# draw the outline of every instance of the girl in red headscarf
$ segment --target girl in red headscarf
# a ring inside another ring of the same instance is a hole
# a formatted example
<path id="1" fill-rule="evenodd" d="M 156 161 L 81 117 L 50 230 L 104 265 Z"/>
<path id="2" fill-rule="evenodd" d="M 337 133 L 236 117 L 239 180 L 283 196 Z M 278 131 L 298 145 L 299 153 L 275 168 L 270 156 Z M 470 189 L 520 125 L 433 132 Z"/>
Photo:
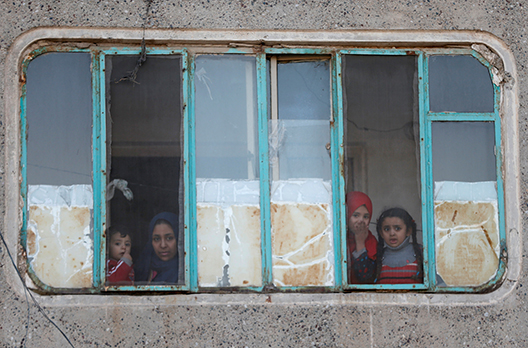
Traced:
<path id="1" fill-rule="evenodd" d="M 369 225 L 372 215 L 372 203 L 370 199 L 365 193 L 354 191 L 346 194 L 347 216 L 347 248 L 348 270 L 348 281 L 350 284 L 367 283 L 373 283 L 376 275 L 376 265 L 377 241 L 369 229 Z"/>

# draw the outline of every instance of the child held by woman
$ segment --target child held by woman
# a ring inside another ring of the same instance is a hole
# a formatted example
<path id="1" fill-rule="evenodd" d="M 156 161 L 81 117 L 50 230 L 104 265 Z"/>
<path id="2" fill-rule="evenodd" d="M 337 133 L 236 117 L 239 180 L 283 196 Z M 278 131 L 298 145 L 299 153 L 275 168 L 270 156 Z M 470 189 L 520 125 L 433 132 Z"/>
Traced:
<path id="1" fill-rule="evenodd" d="M 418 244 L 416 234 L 417 228 L 415 222 L 406 210 L 399 208 L 392 208 L 383 212 L 380 216 L 377 223 L 377 231 L 379 239 L 378 246 L 377 272 L 376 283 L 383 284 L 410 284 L 423 282 L 423 265 L 422 246 Z"/>
<path id="2" fill-rule="evenodd" d="M 121 226 L 112 226 L 107 230 L 108 246 L 107 273 L 107 283 L 110 285 L 133 285 L 134 281 L 134 274 L 132 258 L 130 254 L 132 241 L 131 240 L 131 235 L 125 227 Z"/>

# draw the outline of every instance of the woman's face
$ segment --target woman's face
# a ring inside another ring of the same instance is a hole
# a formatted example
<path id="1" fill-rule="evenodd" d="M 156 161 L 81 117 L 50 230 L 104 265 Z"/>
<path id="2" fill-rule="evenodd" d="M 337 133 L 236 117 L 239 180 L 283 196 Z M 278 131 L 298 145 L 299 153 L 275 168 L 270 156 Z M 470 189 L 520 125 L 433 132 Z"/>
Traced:
<path id="1" fill-rule="evenodd" d="M 152 238 L 152 245 L 155 252 L 159 259 L 163 261 L 168 261 L 172 259 L 176 256 L 177 250 L 177 245 L 175 236 L 172 228 L 169 224 L 162 223 L 154 227 Z"/>
<path id="2" fill-rule="evenodd" d="M 405 239 L 412 233 L 411 229 L 407 227 L 401 218 L 395 217 L 388 217 L 383 220 L 381 230 L 381 236 L 387 245 L 392 247 L 396 247 L 402 244 Z"/>
<path id="3" fill-rule="evenodd" d="M 349 218 L 348 226 L 351 231 L 356 234 L 360 232 L 364 232 L 368 231 L 368 225 L 370 221 L 370 214 L 367 209 L 365 205 L 362 205 L 355 210 Z"/>

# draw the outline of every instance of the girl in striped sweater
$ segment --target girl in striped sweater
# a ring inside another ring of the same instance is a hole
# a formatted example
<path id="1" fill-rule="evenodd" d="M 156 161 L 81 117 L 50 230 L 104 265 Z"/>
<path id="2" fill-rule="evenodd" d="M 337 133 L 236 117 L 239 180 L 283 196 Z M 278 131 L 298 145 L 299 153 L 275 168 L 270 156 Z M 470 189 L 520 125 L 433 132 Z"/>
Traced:
<path id="1" fill-rule="evenodd" d="M 416 224 L 410 215 L 406 210 L 399 208 L 392 208 L 383 212 L 380 216 L 377 223 L 377 232 L 379 237 L 377 257 L 377 274 L 376 283 L 383 284 L 410 284 L 423 282 L 423 265 L 422 246 L 417 242 L 416 231 Z"/>

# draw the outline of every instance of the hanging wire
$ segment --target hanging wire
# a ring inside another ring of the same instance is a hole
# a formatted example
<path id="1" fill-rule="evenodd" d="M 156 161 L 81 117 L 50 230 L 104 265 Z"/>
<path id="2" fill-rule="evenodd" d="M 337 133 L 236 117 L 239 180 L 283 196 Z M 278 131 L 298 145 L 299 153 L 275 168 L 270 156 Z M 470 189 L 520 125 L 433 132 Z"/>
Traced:
<path id="1" fill-rule="evenodd" d="M 399 127 L 391 129 L 378 129 L 358 126 L 354 121 L 347 117 L 347 121 L 351 123 L 353 126 L 359 130 L 366 131 L 377 132 L 382 133 L 386 133 L 398 131 L 407 128 L 412 128 L 413 126 L 413 121 L 406 122 L 406 123 Z"/>
<path id="2" fill-rule="evenodd" d="M 373 132 L 380 133 L 387 133 L 396 132 L 402 130 L 404 131 L 404 135 L 410 140 L 414 140 L 415 139 L 413 130 L 414 124 L 414 122 L 412 121 L 407 122 L 401 126 L 396 128 L 390 129 L 379 129 L 359 126 L 359 125 L 349 118 L 347 118 L 347 121 L 352 124 L 355 128 L 361 131 Z"/>
<path id="3" fill-rule="evenodd" d="M 45 313 L 43 309 L 36 300 L 28 288 L 11 254 L 1 231 L 0 232 L 0 237 L 5 248 L 8 256 L 23 286 L 27 305 L 27 322 L 25 335 L 20 344 L 21 347 L 26 347 L 26 344 L 28 336 L 30 319 L 30 305 L 28 295 L 30 297 L 40 313 L 57 329 L 66 340 L 70 346 L 74 348 L 74 346 L 63 330 L 59 328 L 55 322 Z M 148 21 L 150 10 L 153 0 L 143 0 L 147 3 L 144 20 L 142 27 L 143 31 L 141 46 L 141 51 L 139 57 L 133 70 L 126 75 L 115 83 L 123 81 L 130 81 L 134 83 L 139 83 L 135 80 L 137 79 L 137 74 L 140 68 L 146 61 L 147 57 L 145 39 L 146 26 Z"/>
<path id="4" fill-rule="evenodd" d="M 115 82 L 118 83 L 122 81 L 129 81 L 136 84 L 140 83 L 136 81 L 137 77 L 137 74 L 141 66 L 145 63 L 147 59 L 145 39 L 146 26 L 149 18 L 150 10 L 153 0 L 143 0 L 147 3 L 146 10 L 144 20 L 142 27 L 143 31 L 141 46 L 141 51 L 139 57 L 133 70 L 128 73 L 127 75 Z"/>
<path id="5" fill-rule="evenodd" d="M 66 340 L 70 346 L 74 348 L 74 346 L 66 335 L 57 325 L 44 311 L 43 309 L 36 300 L 33 295 L 28 288 L 18 268 L 15 263 L 4 238 L 2 232 L 0 232 L 0 237 L 7 252 L 7 254 L 15 270 L 23 285 L 25 291 L 26 301 L 28 305 L 28 313 L 26 329 L 26 334 L 24 338 L 21 342 L 21 346 L 26 346 L 25 343 L 27 341 L 29 324 L 30 319 L 29 314 L 29 310 L 30 310 L 28 298 L 27 299 L 28 293 L 38 310 L 62 335 Z"/>

